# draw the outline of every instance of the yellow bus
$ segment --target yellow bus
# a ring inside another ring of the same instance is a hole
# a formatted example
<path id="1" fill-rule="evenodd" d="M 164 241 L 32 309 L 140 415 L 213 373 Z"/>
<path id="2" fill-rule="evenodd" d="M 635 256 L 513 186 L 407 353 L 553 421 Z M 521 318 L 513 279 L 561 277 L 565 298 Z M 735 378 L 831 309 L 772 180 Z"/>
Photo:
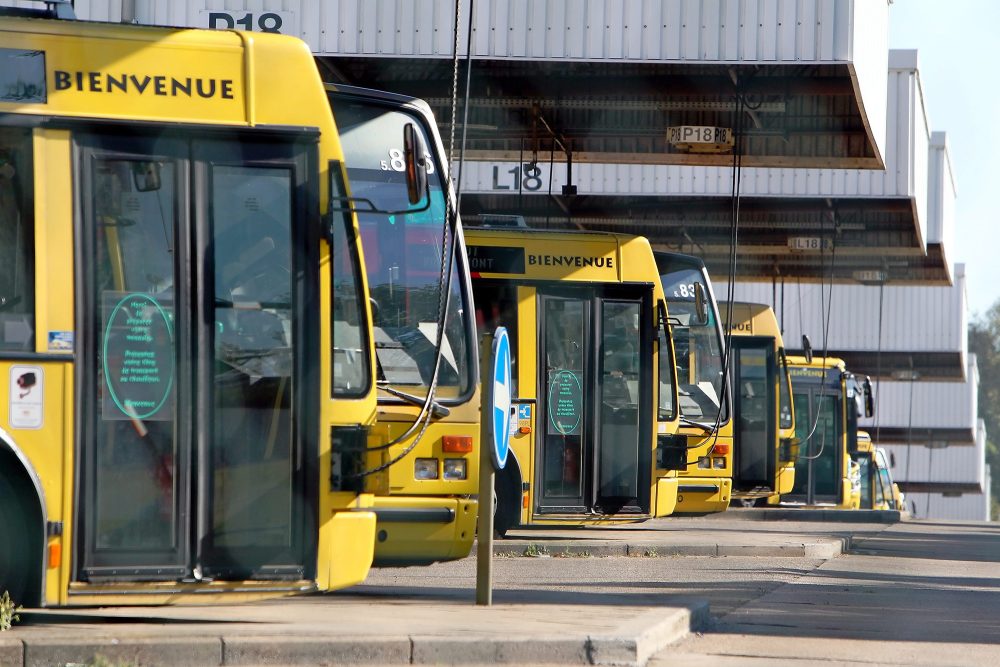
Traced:
<path id="1" fill-rule="evenodd" d="M 856 462 L 860 469 L 860 509 L 890 509 L 890 498 L 886 495 L 876 456 L 876 450 L 867 431 L 858 431 L 856 451 L 851 453 L 852 460 Z"/>
<path id="2" fill-rule="evenodd" d="M 730 373 L 734 406 L 734 465 L 732 503 L 749 506 L 762 504 L 772 496 L 789 493 L 793 487 L 798 446 L 795 437 L 795 416 L 791 398 L 792 390 L 785 350 L 777 319 L 771 306 L 756 303 L 732 302 Z M 724 302 L 720 304 L 720 311 L 728 312 L 731 304 Z"/>
<path id="3" fill-rule="evenodd" d="M 680 452 L 677 513 L 703 513 L 724 511 L 729 505 L 732 492 L 733 462 L 733 426 L 730 413 L 729 382 L 723 382 L 723 358 L 724 346 L 723 327 L 711 283 L 703 261 L 696 257 L 679 253 L 656 251 L 655 256 L 662 287 L 670 309 L 677 364 L 680 418 L 679 434 L 685 437 L 684 451 Z"/>
<path id="4" fill-rule="evenodd" d="M 330 207 L 331 196 L 344 197 L 343 152 L 314 59 L 302 41 L 278 35 L 154 28 L 8 16 L 0 18 L 0 378 L 0 526 L 0 584 L 19 604 L 64 605 L 224 601 L 339 588 L 363 581 L 372 562 L 376 524 L 372 498 L 344 476 L 339 460 L 375 420 L 376 384 L 368 293 L 355 218 Z M 412 149 L 403 159 L 417 174 L 418 152 Z"/>
<path id="5" fill-rule="evenodd" d="M 357 210 L 371 298 L 378 395 L 377 421 L 367 435 L 367 449 L 352 461 L 346 474 L 357 484 L 357 490 L 374 493 L 374 508 L 378 521 L 374 565 L 415 565 L 466 557 L 474 540 L 477 514 L 479 435 L 479 369 L 469 273 L 455 197 L 449 186 L 447 160 L 430 107 L 420 99 L 367 89 L 327 84 L 328 96 L 341 137 L 354 206 Z M 414 126 L 418 139 L 426 148 L 429 200 L 424 207 L 411 207 L 407 197 L 403 127 Z"/>
<path id="6" fill-rule="evenodd" d="M 608 523 L 640 520 L 671 514 L 676 504 L 677 478 L 660 464 L 661 448 L 677 430 L 677 396 L 667 312 L 650 246 L 645 238 L 616 234 L 471 227 L 465 230 L 479 327 L 487 332 L 504 325 L 510 337 L 512 355 L 513 407 L 516 411 L 507 466 L 497 474 L 495 528 L 500 535 L 519 525 Z"/>
<path id="7" fill-rule="evenodd" d="M 850 373 L 841 359 L 831 357 L 821 358 L 790 356 L 788 361 L 793 390 L 796 435 L 799 440 L 799 454 L 796 461 L 794 485 L 790 493 L 781 495 L 780 504 L 850 509 L 854 503 L 852 497 L 854 483 L 851 478 L 850 454 L 857 447 L 858 416 L 870 417 L 874 414 L 871 384 L 868 378 Z"/>

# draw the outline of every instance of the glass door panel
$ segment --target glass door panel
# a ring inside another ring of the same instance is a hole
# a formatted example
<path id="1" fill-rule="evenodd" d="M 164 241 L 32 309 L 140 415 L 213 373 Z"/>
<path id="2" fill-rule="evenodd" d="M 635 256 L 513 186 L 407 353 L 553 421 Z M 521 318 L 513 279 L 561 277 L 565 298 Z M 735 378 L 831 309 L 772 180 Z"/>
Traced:
<path id="1" fill-rule="evenodd" d="M 210 169 L 212 213 L 211 246 L 214 252 L 214 282 L 213 414 L 211 455 L 211 541 L 221 555 L 231 556 L 244 550 L 286 552 L 292 547 L 293 515 L 292 501 L 293 459 L 291 408 L 293 352 L 292 341 L 292 255 L 291 251 L 292 175 L 289 169 L 260 167 L 214 166 Z M 232 557 L 227 566 L 253 565 Z"/>
<path id="2" fill-rule="evenodd" d="M 641 376 L 640 302 L 603 301 L 599 303 L 602 310 L 600 379 L 597 388 L 600 404 L 600 433 L 598 458 L 597 505 L 608 511 L 616 511 L 626 505 L 637 505 L 639 501 L 640 392 Z"/>
<path id="3" fill-rule="evenodd" d="M 587 362 L 588 336 L 591 326 L 590 300 L 541 296 L 543 336 L 540 360 L 544 363 L 540 396 L 545 424 L 541 441 L 541 465 L 542 488 L 539 505 L 562 508 L 583 509 L 590 468 L 584 446 L 589 428 L 587 405 Z"/>
<path id="4" fill-rule="evenodd" d="M 186 496 L 183 492 L 185 453 L 180 445 L 177 415 L 178 398 L 175 276 L 176 266 L 178 181 L 182 173 L 182 145 L 168 141 L 130 142 L 131 155 L 112 150 L 121 142 L 93 136 L 83 141 L 83 155 L 84 245 L 92 248 L 85 313 L 84 379 L 89 406 L 84 418 L 83 486 L 85 494 L 84 566 L 87 577 L 96 578 L 116 572 L 126 564 L 134 577 L 185 573 L 187 537 L 180 520 Z"/>
<path id="5" fill-rule="evenodd" d="M 774 488 L 776 477 L 775 386 L 773 339 L 763 339 L 733 336 L 734 367 L 733 393 L 736 403 L 736 423 L 735 456 L 736 474 L 734 483 L 739 490 L 750 490 L 760 487 Z"/>

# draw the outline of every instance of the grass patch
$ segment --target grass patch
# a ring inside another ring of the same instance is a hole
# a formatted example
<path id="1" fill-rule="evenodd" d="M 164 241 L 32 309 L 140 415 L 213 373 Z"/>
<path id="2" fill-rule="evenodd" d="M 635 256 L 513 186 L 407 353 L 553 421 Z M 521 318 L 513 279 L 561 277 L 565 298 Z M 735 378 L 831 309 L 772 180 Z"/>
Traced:
<path id="1" fill-rule="evenodd" d="M 548 550 L 545 546 L 532 543 L 527 546 L 524 550 L 523 555 L 527 557 L 538 557 L 549 556 Z"/>
<path id="2" fill-rule="evenodd" d="M 0 631 L 6 631 L 10 629 L 15 622 L 19 622 L 20 619 L 17 613 L 20 609 L 10 597 L 8 591 L 4 591 L 0 598 Z"/>

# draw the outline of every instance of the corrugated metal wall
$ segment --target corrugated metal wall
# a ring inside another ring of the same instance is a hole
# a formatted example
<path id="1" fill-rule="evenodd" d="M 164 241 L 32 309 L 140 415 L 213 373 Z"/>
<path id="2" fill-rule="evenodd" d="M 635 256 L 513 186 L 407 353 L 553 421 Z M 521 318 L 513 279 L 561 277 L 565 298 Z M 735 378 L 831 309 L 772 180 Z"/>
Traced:
<path id="1" fill-rule="evenodd" d="M 928 243 L 943 245 L 947 261 L 947 251 L 951 249 L 954 237 L 955 213 L 955 206 L 957 191 L 948 148 L 947 136 L 945 132 L 936 131 L 931 134 L 929 146 L 928 173 L 929 182 L 927 215 Z"/>
<path id="2" fill-rule="evenodd" d="M 905 495 L 906 503 L 913 517 L 921 519 L 935 519 L 961 521 L 990 521 L 990 497 L 988 493 L 976 494 L 962 494 L 958 496 L 945 496 L 939 493 L 909 493 Z"/>
<path id="3" fill-rule="evenodd" d="M 773 306 L 783 328 L 785 341 L 800 341 L 802 333 L 809 334 L 814 349 L 822 351 L 824 344 L 824 321 L 828 304 L 831 310 L 827 348 L 878 351 L 879 287 L 862 285 L 833 285 L 832 293 L 829 285 L 789 282 L 774 289 L 771 282 L 738 282 L 733 291 L 737 300 L 765 303 Z M 967 348 L 967 308 L 964 264 L 955 264 L 954 283 L 951 287 L 885 286 L 882 301 L 883 325 L 881 350 L 908 352 L 933 351 L 961 351 L 964 358 Z M 727 299 L 727 286 L 723 277 L 713 276 L 715 290 L 719 301 Z"/>
<path id="4" fill-rule="evenodd" d="M 878 426 L 897 429 L 966 429 L 974 433 L 977 424 L 978 414 L 978 389 L 979 379 L 976 355 L 970 353 L 965 382 L 881 381 L 876 384 L 876 417 L 868 419 L 860 419 L 858 423 L 875 437 L 875 431 Z"/>
<path id="5" fill-rule="evenodd" d="M 888 21 L 888 1 L 863 0 L 784 1 L 780 0 L 478 0 L 475 4 L 473 55 L 492 58 L 674 61 L 683 62 L 725 61 L 742 62 L 853 62 L 858 70 L 870 65 L 855 59 L 868 55 L 877 60 L 879 40 L 885 44 Z M 322 55 L 451 56 L 455 0 L 250 0 L 135 0 L 139 23 L 205 26 L 202 12 L 209 11 L 279 13 L 295 17 L 294 28 L 281 31 L 301 37 Z M 92 20 L 119 20 L 121 0 L 77 0 L 78 15 Z M 470 0 L 461 0 L 459 12 L 467 22 Z M 466 52 L 464 39 L 459 54 Z"/>
<path id="6" fill-rule="evenodd" d="M 904 444 L 880 444 L 886 451 L 893 453 L 895 464 L 892 470 L 894 480 L 898 482 L 920 482 L 970 484 L 984 485 L 985 481 L 985 439 L 977 436 L 976 446 L 956 446 L 932 449 L 921 445 L 908 446 Z"/>

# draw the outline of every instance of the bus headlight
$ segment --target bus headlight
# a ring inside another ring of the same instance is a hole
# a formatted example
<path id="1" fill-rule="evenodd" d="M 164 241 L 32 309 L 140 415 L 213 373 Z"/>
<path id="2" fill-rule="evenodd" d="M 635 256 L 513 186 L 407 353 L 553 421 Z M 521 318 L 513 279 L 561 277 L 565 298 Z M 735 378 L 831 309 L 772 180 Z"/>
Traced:
<path id="1" fill-rule="evenodd" d="M 726 459 L 723 457 L 713 457 L 713 467 L 716 469 L 726 469 Z"/>
<path id="2" fill-rule="evenodd" d="M 418 480 L 431 480 L 438 479 L 439 475 L 438 466 L 438 460 L 435 458 L 418 458 L 415 460 L 414 477 Z"/>
<path id="3" fill-rule="evenodd" d="M 463 458 L 458 459 L 445 459 L 443 466 L 443 478 L 446 480 L 463 480 L 467 479 L 467 461 Z"/>
<path id="4" fill-rule="evenodd" d="M 710 469 L 712 466 L 710 457 L 705 456 L 703 457 L 698 457 L 697 462 L 697 467 L 700 469 Z"/>

